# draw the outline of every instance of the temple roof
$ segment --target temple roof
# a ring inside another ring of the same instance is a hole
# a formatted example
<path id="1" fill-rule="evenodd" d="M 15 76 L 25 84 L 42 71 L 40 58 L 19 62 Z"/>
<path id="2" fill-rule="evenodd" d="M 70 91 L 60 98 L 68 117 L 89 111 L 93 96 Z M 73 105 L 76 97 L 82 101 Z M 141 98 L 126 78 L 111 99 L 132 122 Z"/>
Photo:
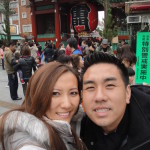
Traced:
<path id="1" fill-rule="evenodd" d="M 84 2 L 88 2 L 93 3 L 97 6 L 98 10 L 100 11 L 104 10 L 103 3 L 104 0 L 28 0 L 31 2 L 50 2 L 54 3 L 57 2 L 63 5 L 66 5 L 66 3 L 68 7 L 72 5 Z"/>

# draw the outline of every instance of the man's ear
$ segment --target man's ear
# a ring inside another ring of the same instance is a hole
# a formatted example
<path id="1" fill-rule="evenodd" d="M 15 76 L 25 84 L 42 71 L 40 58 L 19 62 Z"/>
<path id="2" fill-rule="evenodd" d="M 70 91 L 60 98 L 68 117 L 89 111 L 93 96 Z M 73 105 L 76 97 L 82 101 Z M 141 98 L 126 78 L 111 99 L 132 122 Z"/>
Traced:
<path id="1" fill-rule="evenodd" d="M 129 104 L 130 103 L 131 93 L 131 89 L 129 84 L 126 88 L 126 103 Z"/>

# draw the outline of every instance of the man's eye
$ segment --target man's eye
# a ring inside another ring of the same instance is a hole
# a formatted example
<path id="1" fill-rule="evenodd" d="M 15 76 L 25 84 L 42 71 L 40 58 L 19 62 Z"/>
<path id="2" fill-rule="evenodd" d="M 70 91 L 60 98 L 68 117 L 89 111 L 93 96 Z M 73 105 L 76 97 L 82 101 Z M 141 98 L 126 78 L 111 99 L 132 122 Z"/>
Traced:
<path id="1" fill-rule="evenodd" d="M 109 84 L 105 87 L 110 88 L 112 88 L 116 86 L 113 84 Z"/>
<path id="2" fill-rule="evenodd" d="M 53 96 L 57 96 L 61 94 L 58 92 L 53 92 Z"/>
<path id="3" fill-rule="evenodd" d="M 85 90 L 94 90 L 94 87 L 92 86 L 88 87 L 86 87 Z"/>

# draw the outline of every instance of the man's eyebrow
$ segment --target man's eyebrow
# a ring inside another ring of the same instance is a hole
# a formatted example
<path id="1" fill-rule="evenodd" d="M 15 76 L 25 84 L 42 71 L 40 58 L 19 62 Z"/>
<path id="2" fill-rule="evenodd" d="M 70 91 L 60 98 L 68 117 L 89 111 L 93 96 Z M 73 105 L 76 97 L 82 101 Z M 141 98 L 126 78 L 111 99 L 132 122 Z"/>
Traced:
<path id="1" fill-rule="evenodd" d="M 115 77 L 107 77 L 109 78 L 105 78 L 104 81 L 104 82 L 115 81 L 118 79 Z M 91 80 L 87 80 L 83 82 L 84 85 L 89 84 L 94 84 L 95 82 Z"/>
<path id="2" fill-rule="evenodd" d="M 115 81 L 118 79 L 115 77 L 107 77 L 109 78 L 105 78 L 104 81 L 104 82 Z"/>
<path id="3" fill-rule="evenodd" d="M 94 84 L 94 81 L 90 80 L 85 81 L 83 83 L 84 85 L 89 84 Z"/>

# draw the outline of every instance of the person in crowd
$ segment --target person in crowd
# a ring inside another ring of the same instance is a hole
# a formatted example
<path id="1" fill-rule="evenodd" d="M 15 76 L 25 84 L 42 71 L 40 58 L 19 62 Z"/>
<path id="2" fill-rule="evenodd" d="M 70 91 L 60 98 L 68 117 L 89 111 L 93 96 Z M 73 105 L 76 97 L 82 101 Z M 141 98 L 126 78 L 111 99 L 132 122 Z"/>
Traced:
<path id="1" fill-rule="evenodd" d="M 0 118 L 0 136 L 1 150 L 48 150 L 86 150 L 86 148 L 82 141 L 78 138 L 76 134 L 70 126 L 70 122 L 72 118 L 77 112 L 80 101 L 80 86 L 78 75 L 73 68 L 65 65 L 58 62 L 51 62 L 46 64 L 38 70 L 36 72 L 30 79 L 26 94 L 24 104 L 20 108 L 4 113 Z"/>
<path id="2" fill-rule="evenodd" d="M 3 53 L 4 53 L 3 49 L 3 45 L 1 43 L 0 48 L 0 56 L 2 64 L 2 68 L 4 71 L 4 60 Z"/>
<path id="3" fill-rule="evenodd" d="M 133 67 L 136 63 L 136 56 L 134 52 L 127 52 L 125 53 L 126 52 L 122 53 L 121 58 L 120 58 L 123 64 L 128 68 L 130 67 L 133 68 Z"/>
<path id="4" fill-rule="evenodd" d="M 20 67 L 17 68 L 17 71 L 15 65 L 17 64 L 21 56 L 20 51 L 16 50 L 14 54 L 14 59 L 13 57 L 12 63 L 11 63 L 16 72 L 18 72 L 21 84 L 25 84 L 23 77 L 23 75 L 22 71 Z"/>
<path id="5" fill-rule="evenodd" d="M 83 66 L 84 66 L 84 62 L 82 56 L 83 55 L 76 54 L 72 54 L 71 56 L 73 59 L 73 68 L 78 71 L 79 75 L 80 74 Z"/>
<path id="6" fill-rule="evenodd" d="M 21 46 L 20 42 L 17 42 L 17 46 L 16 51 L 20 51 L 19 52 L 21 51 Z"/>
<path id="7" fill-rule="evenodd" d="M 60 55 L 57 59 L 57 61 L 63 64 L 65 64 L 71 67 L 73 67 L 73 58 L 71 56 L 65 55 Z"/>
<path id="8" fill-rule="evenodd" d="M 135 77 L 135 71 L 130 67 L 126 69 L 128 69 L 129 80 L 129 84 L 132 85 L 134 81 Z"/>
<path id="9" fill-rule="evenodd" d="M 121 55 L 122 51 L 121 53 L 122 49 L 122 46 L 120 42 L 117 46 L 116 55 L 117 58 L 120 59 L 121 59 Z"/>
<path id="10" fill-rule="evenodd" d="M 31 52 L 31 56 L 34 57 L 34 60 L 37 56 L 38 49 L 36 45 L 33 41 L 32 41 L 30 41 L 29 44 Z"/>
<path id="11" fill-rule="evenodd" d="M 87 45 L 85 40 L 82 40 L 81 45 L 81 50 L 83 54 L 85 49 L 86 49 Z"/>
<path id="12" fill-rule="evenodd" d="M 44 53 L 45 59 L 45 63 L 46 63 L 50 62 L 54 60 L 54 48 L 53 50 L 52 45 L 50 42 L 46 48 L 45 47 Z"/>
<path id="13" fill-rule="evenodd" d="M 81 54 L 82 56 L 82 53 L 78 46 L 78 42 L 77 42 L 76 38 L 72 37 L 68 39 L 67 42 L 67 47 L 72 53 L 73 54 Z"/>
<path id="14" fill-rule="evenodd" d="M 25 45 L 22 49 L 22 56 L 18 61 L 18 62 L 14 67 L 15 70 L 18 70 L 18 68 L 21 69 L 23 77 L 24 83 L 23 85 L 22 83 L 23 91 L 24 95 L 25 95 L 28 83 L 30 78 L 31 78 L 32 74 L 32 69 L 33 69 L 35 73 L 36 69 L 36 63 L 34 57 L 31 56 L 31 51 L 28 45 Z"/>
<path id="15" fill-rule="evenodd" d="M 22 41 L 21 39 L 20 48 L 20 53 L 22 56 L 22 47 L 25 45 L 29 44 L 24 38 Z"/>
<path id="16" fill-rule="evenodd" d="M 4 65 L 8 76 L 8 80 L 10 92 L 11 99 L 14 100 L 20 100 L 23 98 L 19 97 L 18 96 L 17 92 L 18 88 L 18 79 L 17 74 L 13 68 L 12 64 L 12 60 L 14 56 L 12 55 L 15 53 L 16 49 L 16 43 L 14 41 L 10 41 L 8 44 L 8 47 L 5 48 L 4 55 Z"/>
<path id="17" fill-rule="evenodd" d="M 61 42 L 58 47 L 58 57 L 61 55 L 65 54 L 65 49 L 64 44 L 65 43 Z"/>
<path id="18" fill-rule="evenodd" d="M 129 84 L 128 70 L 121 61 L 114 56 L 106 53 L 98 52 L 100 53 L 94 53 L 88 56 L 85 60 L 82 75 L 83 86 L 82 89 L 82 100 L 83 105 L 86 115 L 82 120 L 81 127 L 81 137 L 83 141 L 86 145 L 89 150 L 138 150 L 148 150 L 150 147 L 150 117 L 149 113 L 150 103 L 149 98 L 150 100 L 150 87 L 142 85 L 139 89 L 133 85 L 132 90 Z M 145 87 L 147 93 L 142 91 Z"/>
<path id="19" fill-rule="evenodd" d="M 109 53 L 107 54 L 112 54 L 113 55 L 114 54 L 112 49 L 111 49 L 109 44 L 108 43 L 108 39 L 103 39 L 101 44 L 97 49 L 97 51 L 102 52 Z"/>
<path id="20" fill-rule="evenodd" d="M 121 47 L 125 45 L 126 43 L 124 39 L 122 40 L 121 41 Z"/>
<path id="21" fill-rule="evenodd" d="M 37 41 L 36 45 L 38 49 L 38 50 L 39 55 L 38 53 L 39 57 L 42 53 L 42 47 Z"/>
<path id="22" fill-rule="evenodd" d="M 71 56 L 72 52 L 67 46 L 65 50 L 65 55 Z"/>
<path id="23" fill-rule="evenodd" d="M 87 42 L 87 46 L 85 48 L 83 55 L 85 56 L 90 54 L 94 52 L 95 50 L 95 48 L 93 44 L 92 45 L 92 41 L 88 40 Z"/>
<path id="24" fill-rule="evenodd" d="M 128 44 L 124 45 L 121 47 L 121 57 L 127 54 L 129 55 L 133 55 L 134 53 L 134 52 Z"/>
<path id="25" fill-rule="evenodd" d="M 37 56 L 35 60 L 36 64 L 37 64 L 37 68 L 39 68 L 44 65 L 42 63 L 41 61 L 41 57 Z"/>
<path id="26" fill-rule="evenodd" d="M 56 47 L 55 43 L 52 39 L 51 41 L 48 42 L 52 44 L 52 49 L 54 49 L 55 51 Z"/>

